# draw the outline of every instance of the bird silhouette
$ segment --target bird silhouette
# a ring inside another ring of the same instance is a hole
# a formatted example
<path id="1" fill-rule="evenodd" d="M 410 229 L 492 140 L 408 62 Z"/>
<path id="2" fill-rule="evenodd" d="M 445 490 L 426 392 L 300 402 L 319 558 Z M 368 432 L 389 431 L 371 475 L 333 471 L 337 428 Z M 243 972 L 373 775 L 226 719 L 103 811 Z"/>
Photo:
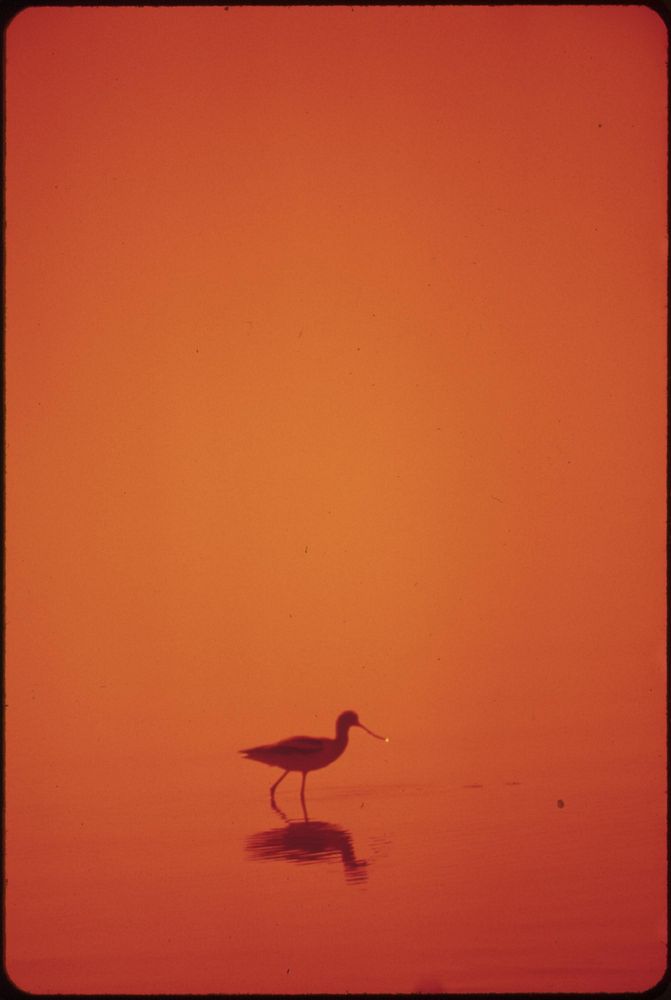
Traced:
<path id="1" fill-rule="evenodd" d="M 305 812 L 305 785 L 308 772 L 326 767 L 342 755 L 347 746 L 350 727 L 360 727 L 375 738 L 389 742 L 388 738 L 377 735 L 361 723 L 356 712 L 349 710 L 341 713 L 337 718 L 335 738 L 321 738 L 305 736 L 294 736 L 276 743 L 258 746 L 239 751 L 247 759 L 282 768 L 284 772 L 270 788 L 271 804 L 274 804 L 275 791 L 278 786 L 291 771 L 302 772 L 301 801 Z"/>

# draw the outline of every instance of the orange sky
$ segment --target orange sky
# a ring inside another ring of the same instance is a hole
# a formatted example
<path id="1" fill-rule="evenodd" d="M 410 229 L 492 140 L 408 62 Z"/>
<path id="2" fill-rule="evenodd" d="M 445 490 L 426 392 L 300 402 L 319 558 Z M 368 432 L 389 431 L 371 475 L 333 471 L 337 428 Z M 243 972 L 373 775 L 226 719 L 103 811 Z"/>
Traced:
<path id="1" fill-rule="evenodd" d="M 84 791 L 118 780 L 116 767 L 158 761 L 165 784 L 198 752 L 230 760 L 234 748 L 304 730 L 329 733 L 338 710 L 352 706 L 372 728 L 423 750 L 383 764 L 406 780 L 521 767 L 631 766 L 658 796 L 663 788 L 665 707 L 666 29 L 648 7 L 28 8 L 10 24 L 7 44 L 7 321 L 7 815 L 18 847 L 36 819 L 57 822 L 53 782 Z"/>

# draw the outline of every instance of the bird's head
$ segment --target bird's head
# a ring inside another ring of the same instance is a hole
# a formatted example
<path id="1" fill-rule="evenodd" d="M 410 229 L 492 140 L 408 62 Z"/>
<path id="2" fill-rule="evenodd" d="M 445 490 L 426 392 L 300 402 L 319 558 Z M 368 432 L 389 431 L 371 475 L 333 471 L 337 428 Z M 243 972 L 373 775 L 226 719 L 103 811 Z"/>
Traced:
<path id="1" fill-rule="evenodd" d="M 375 738 L 389 742 L 387 738 L 378 735 L 374 733 L 361 723 L 356 712 L 348 710 L 340 714 L 337 721 L 336 728 L 338 732 L 344 731 L 346 734 L 349 728 L 355 726 L 361 728 Z"/>
<path id="2" fill-rule="evenodd" d="M 349 730 L 350 727 L 355 726 L 360 726 L 359 718 L 356 712 L 348 710 L 341 713 L 337 721 L 337 728 L 342 729 Z"/>

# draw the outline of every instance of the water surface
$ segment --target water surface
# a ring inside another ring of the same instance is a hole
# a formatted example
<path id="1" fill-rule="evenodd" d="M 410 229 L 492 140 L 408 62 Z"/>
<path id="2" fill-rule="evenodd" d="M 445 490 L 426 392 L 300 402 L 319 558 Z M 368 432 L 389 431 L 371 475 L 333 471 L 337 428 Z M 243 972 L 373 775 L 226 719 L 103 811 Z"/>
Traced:
<path id="1" fill-rule="evenodd" d="M 308 822 L 301 812 L 298 776 L 290 776 L 277 792 L 279 812 L 271 809 L 262 775 L 242 768 L 236 788 L 223 789 L 211 779 L 215 762 L 202 760 L 180 802 L 134 777 L 91 817 L 73 794 L 57 828 L 36 827 L 9 855 L 10 971 L 17 981 L 44 992 L 344 992 L 637 990 L 654 984 L 664 966 L 664 821 L 661 795 L 646 795 L 623 775 L 578 775 L 555 786 L 529 780 L 427 784 L 346 785 L 315 775 L 308 780 Z"/>

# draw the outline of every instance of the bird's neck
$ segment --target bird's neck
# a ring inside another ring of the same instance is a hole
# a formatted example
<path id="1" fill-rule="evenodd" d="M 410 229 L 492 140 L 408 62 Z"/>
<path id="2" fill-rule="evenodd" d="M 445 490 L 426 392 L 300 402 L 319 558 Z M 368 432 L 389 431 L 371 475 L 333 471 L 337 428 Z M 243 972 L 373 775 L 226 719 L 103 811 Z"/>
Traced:
<path id="1" fill-rule="evenodd" d="M 347 745 L 348 739 L 349 730 L 350 726 L 344 725 L 342 726 L 338 726 L 336 730 L 336 742 L 338 745 L 343 747 Z"/>

